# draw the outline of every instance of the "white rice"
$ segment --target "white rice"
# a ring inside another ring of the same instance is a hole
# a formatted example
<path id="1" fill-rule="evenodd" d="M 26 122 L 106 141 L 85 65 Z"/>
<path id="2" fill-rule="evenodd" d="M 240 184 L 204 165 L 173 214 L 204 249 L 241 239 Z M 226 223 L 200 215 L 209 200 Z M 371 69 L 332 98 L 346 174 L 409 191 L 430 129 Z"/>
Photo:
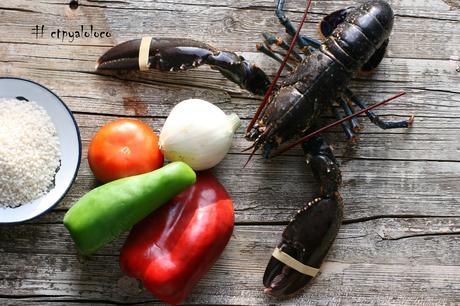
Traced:
<path id="1" fill-rule="evenodd" d="M 54 184 L 55 173 L 60 165 L 60 158 L 59 141 L 56 129 L 46 111 L 35 102 L 20 101 L 16 99 L 0 99 L 0 207 L 16 207 L 33 200 L 47 193 Z"/>

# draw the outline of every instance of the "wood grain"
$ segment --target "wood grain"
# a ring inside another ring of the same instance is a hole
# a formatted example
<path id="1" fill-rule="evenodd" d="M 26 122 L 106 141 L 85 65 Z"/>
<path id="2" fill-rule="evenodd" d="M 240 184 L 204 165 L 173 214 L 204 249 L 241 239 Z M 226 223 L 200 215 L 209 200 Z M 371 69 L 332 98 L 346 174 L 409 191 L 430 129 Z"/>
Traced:
<path id="1" fill-rule="evenodd" d="M 459 287 L 460 262 L 458 257 L 459 247 L 459 218 L 388 218 L 344 225 L 321 270 L 321 274 L 303 291 L 289 300 L 274 300 L 266 297 L 262 292 L 261 280 L 263 267 L 279 237 L 282 226 L 237 226 L 230 243 L 214 267 L 199 284 L 185 304 L 222 303 L 258 305 L 268 303 L 287 305 L 297 304 L 350 303 L 406 303 L 410 301 L 432 303 L 437 300 L 436 305 L 447 305 L 458 300 L 454 290 Z M 77 258 L 71 239 L 63 234 L 64 230 L 62 224 L 51 226 L 45 223 L 20 225 L 10 228 L 15 234 L 0 228 L 0 236 L 4 255 L 0 271 L 4 277 L 0 282 L 0 297 L 14 293 L 16 302 L 59 301 L 77 301 L 82 300 L 133 303 L 150 301 L 157 303 L 148 293 L 139 289 L 136 283 L 123 276 L 118 267 L 117 255 L 123 239 L 116 241 L 87 260 Z M 19 234 L 23 238 L 22 245 L 14 241 Z M 32 290 L 36 296 L 28 296 Z M 414 247 L 420 251 L 414 252 Z"/>
<path id="2" fill-rule="evenodd" d="M 286 36 L 274 15 L 274 1 L 200 0 L 93 0 L 79 1 L 79 8 L 71 11 L 67 1 L 25 1 L 3 0 L 0 5 L 0 75 L 28 78 L 43 84 L 59 95 L 73 111 L 81 131 L 84 152 L 97 129 L 109 121 L 121 117 L 137 117 L 159 131 L 170 110 L 178 101 L 193 97 L 208 99 L 226 112 L 235 112 L 244 120 L 229 155 L 213 171 L 235 200 L 236 225 L 233 237 L 218 262 L 195 289 L 184 304 L 261 305 L 460 305 L 460 145 L 460 6 L 457 0 L 390 0 L 396 16 L 387 56 L 372 75 L 357 77 L 350 87 L 370 104 L 382 100 L 402 90 L 409 94 L 376 111 L 386 119 L 401 119 L 413 114 L 417 117 L 414 126 L 406 130 L 380 130 L 363 117 L 358 120 L 363 128 L 355 145 L 348 144 L 340 128 L 325 133 L 342 165 L 343 183 L 341 190 L 345 203 L 345 220 L 318 277 L 297 295 L 281 301 L 264 295 L 261 282 L 266 263 L 288 219 L 305 203 L 317 194 L 318 187 L 305 163 L 301 150 L 296 149 L 270 161 L 264 161 L 259 154 L 243 169 L 248 154 L 240 152 L 250 144 L 243 138 L 243 132 L 261 99 L 242 90 L 208 66 L 180 73 L 137 72 L 106 74 L 94 73 L 96 59 L 115 44 L 146 35 L 191 38 L 209 43 L 218 48 L 234 51 L 260 66 L 272 77 L 278 67 L 277 63 L 254 51 L 254 45 L 262 40 L 261 31 Z M 118 266 L 118 255 L 125 235 L 85 261 L 78 257 L 70 237 L 62 224 L 63 215 L 77 199 L 97 185 L 83 155 L 81 168 L 74 186 L 56 209 L 37 220 L 22 225 L 0 225 L 0 305 L 162 304 L 123 275 Z M 317 37 L 316 25 L 327 13 L 355 4 L 348 0 L 314 1 L 304 34 Z M 52 39 L 48 31 L 77 29 L 83 25 L 113 34 L 110 39 L 83 39 L 72 42 Z M 305 5 L 303 0 L 293 0 L 286 3 L 286 14 L 295 22 L 299 21 Z M 31 33 L 33 26 L 44 24 L 48 35 L 38 39 Z M 323 122 L 332 121 L 331 114 L 324 114 Z"/>

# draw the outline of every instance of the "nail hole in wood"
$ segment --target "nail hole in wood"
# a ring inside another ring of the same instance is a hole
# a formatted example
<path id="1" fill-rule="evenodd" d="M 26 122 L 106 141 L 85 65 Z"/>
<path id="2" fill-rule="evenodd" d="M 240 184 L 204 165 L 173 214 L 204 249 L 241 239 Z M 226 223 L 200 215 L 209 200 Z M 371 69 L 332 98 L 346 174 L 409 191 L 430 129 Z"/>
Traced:
<path id="1" fill-rule="evenodd" d="M 78 0 L 73 0 L 71 1 L 70 1 L 69 5 L 70 9 L 74 10 L 78 8 L 79 4 L 78 5 Z"/>

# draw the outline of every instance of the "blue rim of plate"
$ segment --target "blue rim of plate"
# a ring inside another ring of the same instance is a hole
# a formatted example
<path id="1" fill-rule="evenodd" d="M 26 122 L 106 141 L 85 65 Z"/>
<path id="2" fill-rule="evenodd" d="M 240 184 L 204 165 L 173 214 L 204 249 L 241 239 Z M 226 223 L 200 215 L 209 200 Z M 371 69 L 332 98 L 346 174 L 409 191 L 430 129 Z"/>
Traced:
<path id="1" fill-rule="evenodd" d="M 65 190 L 60 198 L 47 209 L 41 213 L 33 217 L 29 218 L 19 221 L 8 222 L 0 221 L 0 225 L 5 224 L 17 224 L 33 220 L 42 216 L 50 211 L 56 207 L 66 195 L 70 189 L 73 185 L 78 174 L 81 162 L 82 151 L 82 147 L 80 131 L 78 125 L 72 112 L 69 107 L 65 104 L 59 96 L 49 89 L 43 85 L 31 80 L 17 77 L 0 77 L 0 80 L 4 79 L 17 80 L 28 82 L 43 88 L 57 98 L 58 101 L 62 104 L 69 114 L 72 120 L 76 130 L 78 142 L 78 163 L 73 176 L 69 185 Z"/>

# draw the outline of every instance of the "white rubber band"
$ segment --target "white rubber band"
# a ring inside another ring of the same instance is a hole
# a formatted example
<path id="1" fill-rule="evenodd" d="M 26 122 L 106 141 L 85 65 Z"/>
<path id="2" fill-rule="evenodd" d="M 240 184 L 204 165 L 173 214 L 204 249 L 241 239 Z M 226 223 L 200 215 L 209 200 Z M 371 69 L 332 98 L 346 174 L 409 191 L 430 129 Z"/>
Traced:
<path id="1" fill-rule="evenodd" d="M 313 277 L 315 277 L 319 271 L 319 269 L 306 265 L 298 261 L 289 255 L 283 252 L 280 249 L 276 248 L 275 249 L 272 255 L 272 256 L 288 266 L 294 269 L 303 274 Z"/>
<path id="2" fill-rule="evenodd" d="M 143 37 L 140 44 L 138 60 L 139 66 L 140 71 L 145 71 L 149 69 L 149 54 L 150 46 L 152 39 L 152 37 Z"/>

